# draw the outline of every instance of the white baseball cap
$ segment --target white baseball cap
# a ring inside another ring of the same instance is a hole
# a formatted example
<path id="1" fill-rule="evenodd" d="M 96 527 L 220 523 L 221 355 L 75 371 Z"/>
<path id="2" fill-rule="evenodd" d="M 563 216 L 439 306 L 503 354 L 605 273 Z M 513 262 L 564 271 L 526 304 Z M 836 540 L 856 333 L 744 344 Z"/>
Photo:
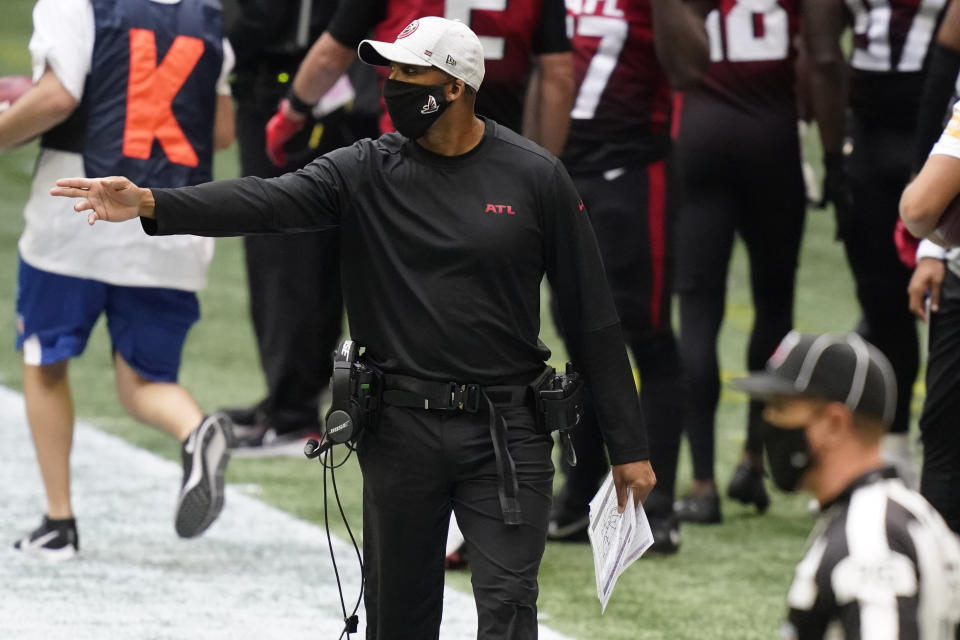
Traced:
<path id="1" fill-rule="evenodd" d="M 483 49 L 479 39 L 473 31 L 459 20 L 450 20 L 439 17 L 424 17 L 413 21 L 400 32 L 393 43 L 371 40 L 363 40 L 358 47 L 359 58 L 367 64 L 377 66 L 389 66 L 391 62 L 436 67 L 461 80 L 475 90 L 479 89 L 485 74 Z"/>

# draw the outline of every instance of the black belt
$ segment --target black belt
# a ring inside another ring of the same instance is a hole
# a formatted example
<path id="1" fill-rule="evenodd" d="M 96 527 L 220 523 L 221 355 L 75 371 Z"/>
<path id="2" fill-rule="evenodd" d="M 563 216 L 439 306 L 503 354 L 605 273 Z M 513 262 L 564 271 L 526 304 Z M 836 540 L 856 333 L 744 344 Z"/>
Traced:
<path id="1" fill-rule="evenodd" d="M 515 464 L 508 450 L 507 425 L 497 407 L 510 407 L 531 406 L 533 390 L 530 385 L 488 386 L 424 380 L 402 375 L 384 374 L 382 402 L 393 406 L 431 410 L 477 412 L 482 399 L 486 404 L 489 414 L 489 427 L 494 450 L 498 479 L 498 491 L 504 523 L 508 525 L 521 525 L 521 512 L 518 496 L 518 483 Z"/>

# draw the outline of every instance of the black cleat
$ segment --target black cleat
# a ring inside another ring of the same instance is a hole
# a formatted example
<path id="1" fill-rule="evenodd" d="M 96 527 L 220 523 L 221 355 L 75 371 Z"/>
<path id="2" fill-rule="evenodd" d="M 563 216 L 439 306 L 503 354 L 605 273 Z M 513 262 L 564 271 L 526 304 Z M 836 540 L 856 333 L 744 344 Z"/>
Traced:
<path id="1" fill-rule="evenodd" d="M 547 539 L 551 541 L 562 542 L 588 542 L 589 513 L 577 514 L 571 514 L 561 510 L 556 515 L 551 517 L 548 526 Z"/>
<path id="2" fill-rule="evenodd" d="M 264 422 L 266 418 L 264 407 L 267 400 L 263 400 L 258 403 L 247 407 L 223 408 L 218 410 L 229 418 L 235 427 L 247 427 Z"/>
<path id="3" fill-rule="evenodd" d="M 747 505 L 754 504 L 761 515 L 767 510 L 770 504 L 770 499 L 764 485 L 762 469 L 756 467 L 746 462 L 741 462 L 737 466 L 728 486 L 727 493 L 729 497 Z"/>
<path id="4" fill-rule="evenodd" d="M 706 524 L 717 524 L 723 522 L 718 493 L 714 489 L 704 493 L 698 494 L 691 493 L 678 500 L 674 506 L 677 519 L 683 522 Z"/>
<path id="5" fill-rule="evenodd" d="M 232 455 L 237 458 L 267 458 L 290 457 L 298 458 L 303 455 L 303 447 L 310 438 L 321 439 L 322 430 L 318 420 L 306 420 L 302 425 L 292 424 L 284 424 L 282 430 L 271 421 L 265 409 L 267 401 L 263 400 L 257 404 L 247 407 L 222 409 L 221 412 L 230 418 L 233 426 L 233 434 Z M 321 400 L 330 393 L 325 390 L 321 395 Z"/>
<path id="6" fill-rule="evenodd" d="M 232 425 L 228 416 L 220 411 L 205 418 L 182 445 L 183 477 L 175 518 L 175 528 L 178 535 L 185 538 L 194 537 L 204 532 L 217 517 L 222 509 L 224 501 L 224 472 L 230 457 L 229 448 L 233 440 Z"/>
<path id="7" fill-rule="evenodd" d="M 287 432 L 278 433 L 276 429 L 261 423 L 256 425 L 246 426 L 234 425 L 235 440 L 233 445 L 232 456 L 239 458 L 264 458 L 293 457 L 298 458 L 303 455 L 304 446 L 310 438 L 322 440 L 321 430 L 318 424 Z"/>
<path id="8" fill-rule="evenodd" d="M 50 561 L 58 562 L 72 558 L 78 553 L 79 545 L 75 519 L 52 520 L 45 515 L 39 527 L 23 538 L 14 543 L 14 548 L 24 554 L 41 558 Z"/>
<path id="9" fill-rule="evenodd" d="M 664 516 L 658 516 L 648 515 L 648 520 L 654 540 L 653 545 L 647 550 L 651 553 L 662 555 L 672 555 L 678 551 L 681 543 L 680 526 L 676 514 L 671 514 Z"/>

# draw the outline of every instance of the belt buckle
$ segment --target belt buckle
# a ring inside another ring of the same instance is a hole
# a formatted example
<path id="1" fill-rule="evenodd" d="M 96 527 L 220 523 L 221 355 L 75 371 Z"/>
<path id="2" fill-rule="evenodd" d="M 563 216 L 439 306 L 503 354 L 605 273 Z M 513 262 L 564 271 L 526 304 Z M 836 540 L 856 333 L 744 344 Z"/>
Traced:
<path id="1" fill-rule="evenodd" d="M 450 388 L 451 408 L 470 413 L 474 413 L 478 411 L 480 398 L 480 386 L 477 384 L 457 384 L 451 381 Z"/>

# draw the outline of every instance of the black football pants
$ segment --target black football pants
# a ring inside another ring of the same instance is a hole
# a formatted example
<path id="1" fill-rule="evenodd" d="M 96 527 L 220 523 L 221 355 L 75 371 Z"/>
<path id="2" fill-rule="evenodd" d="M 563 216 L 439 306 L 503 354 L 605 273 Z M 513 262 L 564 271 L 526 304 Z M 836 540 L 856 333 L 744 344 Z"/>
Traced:
<path id="1" fill-rule="evenodd" d="M 927 393 L 919 425 L 923 446 L 923 463 L 920 492 L 942 515 L 951 529 L 960 535 L 960 278 L 948 270 L 941 294 L 939 311 L 931 315 L 929 353 L 926 376 Z"/>
<path id="2" fill-rule="evenodd" d="M 340 285 L 338 232 L 328 232 L 248 236 L 244 238 L 245 260 L 250 296 L 250 310 L 261 364 L 267 384 L 267 395 L 262 406 L 269 424 L 281 433 L 318 424 L 319 393 L 328 383 L 332 370 L 331 354 L 340 336 L 343 312 Z M 265 127 L 288 87 L 275 81 L 280 70 L 268 69 L 237 80 L 233 88 L 237 103 L 236 124 L 242 174 L 263 177 L 273 177 L 299 168 L 320 154 L 376 132 L 374 118 L 358 119 L 338 112 L 325 119 L 319 144 L 311 148 L 307 140 L 315 135 L 313 126 L 306 126 L 287 147 L 302 149 L 289 155 L 288 165 L 281 168 L 272 164 L 265 153 Z"/>
<path id="3" fill-rule="evenodd" d="M 754 315 L 745 361 L 749 370 L 760 370 L 793 324 L 795 278 L 806 208 L 796 121 L 790 111 L 765 118 L 747 116 L 719 105 L 687 101 L 676 151 L 683 188 L 678 227 L 677 288 L 680 312 L 680 348 L 690 394 L 685 423 L 691 450 L 694 477 L 702 481 L 714 479 L 715 417 L 720 395 L 720 373 L 716 343 L 726 308 L 728 273 L 735 235 L 742 237 L 748 254 Z M 757 454 L 762 453 L 762 402 L 749 402 L 745 451 Z"/>
<path id="4" fill-rule="evenodd" d="M 479 621 L 478 640 L 528 640 L 537 638 L 536 604 L 538 593 L 537 574 L 545 546 L 554 471 L 551 456 L 553 438 L 536 430 L 532 410 L 523 407 L 501 409 L 508 426 L 508 448 L 516 467 L 523 524 L 516 526 L 504 525 L 499 500 L 496 466 L 486 410 L 473 414 L 386 406 L 377 429 L 365 432 L 358 451 L 363 478 L 365 603 L 368 640 L 429 640 L 439 638 L 444 582 L 444 554 L 451 508 L 469 547 L 472 581 Z"/>
<path id="5" fill-rule="evenodd" d="M 869 126 L 854 115 L 850 120 L 850 132 L 854 148 L 845 162 L 853 198 L 853 219 L 845 223 L 842 235 L 849 263 L 855 279 L 857 295 L 862 311 L 862 320 L 856 331 L 884 353 L 890 361 L 897 379 L 897 408 L 890 432 L 908 432 L 913 386 L 919 369 L 919 350 L 915 319 L 909 310 L 907 288 L 912 272 L 899 261 L 893 238 L 893 232 L 899 213 L 899 198 L 909 179 L 913 129 L 896 130 Z"/>

